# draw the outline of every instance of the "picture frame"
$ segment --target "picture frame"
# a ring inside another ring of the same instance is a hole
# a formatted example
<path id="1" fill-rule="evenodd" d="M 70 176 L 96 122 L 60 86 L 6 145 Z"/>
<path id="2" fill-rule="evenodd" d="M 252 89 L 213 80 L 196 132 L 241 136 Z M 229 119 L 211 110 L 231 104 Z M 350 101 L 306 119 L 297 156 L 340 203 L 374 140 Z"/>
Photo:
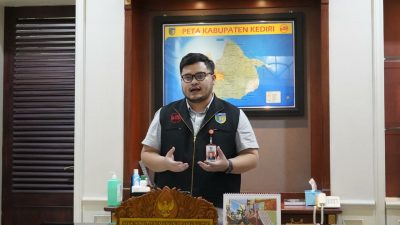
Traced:
<path id="1" fill-rule="evenodd" d="M 272 225 L 281 225 L 281 198 L 280 194 L 260 194 L 240 193 L 236 194 L 234 193 L 229 193 L 223 195 L 223 225 L 257 224 Z"/>
<path id="2" fill-rule="evenodd" d="M 247 14 L 225 15 L 189 16 L 156 16 L 153 21 L 153 34 L 154 38 L 153 55 L 153 64 L 154 98 L 155 110 L 173 101 L 183 98 L 179 65 L 181 58 L 189 52 L 198 52 L 206 55 L 216 63 L 215 74 L 216 78 L 214 88 L 216 96 L 225 100 L 242 109 L 249 116 L 302 116 L 304 112 L 304 89 L 303 24 L 303 13 L 280 13 L 276 14 Z"/>

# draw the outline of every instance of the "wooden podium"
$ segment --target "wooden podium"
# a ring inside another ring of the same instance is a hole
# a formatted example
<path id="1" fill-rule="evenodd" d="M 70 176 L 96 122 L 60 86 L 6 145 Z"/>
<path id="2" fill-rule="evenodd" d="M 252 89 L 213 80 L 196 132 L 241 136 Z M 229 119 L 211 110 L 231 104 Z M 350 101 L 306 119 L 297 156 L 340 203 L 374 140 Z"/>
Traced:
<path id="1" fill-rule="evenodd" d="M 213 204 L 199 197 L 193 197 L 190 195 L 173 188 L 164 187 L 163 189 L 156 189 L 138 197 L 133 197 L 121 203 L 121 204 L 115 211 L 115 216 L 117 220 L 117 224 L 122 225 L 128 224 L 131 225 L 173 225 L 217 225 L 218 219 L 217 211 Z"/>

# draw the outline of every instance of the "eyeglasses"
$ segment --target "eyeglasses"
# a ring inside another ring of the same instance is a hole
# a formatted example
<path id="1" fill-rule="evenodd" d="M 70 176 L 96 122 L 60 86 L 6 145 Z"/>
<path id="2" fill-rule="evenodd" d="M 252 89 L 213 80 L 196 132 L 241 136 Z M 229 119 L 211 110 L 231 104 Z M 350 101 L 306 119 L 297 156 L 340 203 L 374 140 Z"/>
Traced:
<path id="1" fill-rule="evenodd" d="M 193 81 L 193 77 L 194 78 L 198 81 L 203 81 L 206 77 L 208 75 L 213 73 L 199 72 L 198 72 L 194 74 L 188 74 L 190 73 L 182 75 L 181 76 L 182 80 L 187 83 L 189 83 Z"/>

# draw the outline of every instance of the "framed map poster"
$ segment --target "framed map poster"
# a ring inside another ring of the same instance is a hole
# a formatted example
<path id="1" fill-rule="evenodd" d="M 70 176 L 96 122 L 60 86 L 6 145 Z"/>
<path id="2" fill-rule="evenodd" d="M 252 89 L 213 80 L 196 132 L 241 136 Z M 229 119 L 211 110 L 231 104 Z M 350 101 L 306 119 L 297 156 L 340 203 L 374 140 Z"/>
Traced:
<path id="1" fill-rule="evenodd" d="M 179 64 L 182 57 L 191 52 L 202 53 L 214 61 L 216 78 L 214 88 L 216 96 L 225 100 L 242 109 L 248 116 L 280 116 L 303 115 L 304 103 L 304 76 L 303 53 L 303 15 L 299 13 L 283 14 L 228 15 L 220 16 L 168 16 L 156 17 L 154 21 L 154 84 L 155 88 L 154 97 L 156 109 L 171 102 L 184 98 L 181 88 L 181 80 L 179 68 Z"/>

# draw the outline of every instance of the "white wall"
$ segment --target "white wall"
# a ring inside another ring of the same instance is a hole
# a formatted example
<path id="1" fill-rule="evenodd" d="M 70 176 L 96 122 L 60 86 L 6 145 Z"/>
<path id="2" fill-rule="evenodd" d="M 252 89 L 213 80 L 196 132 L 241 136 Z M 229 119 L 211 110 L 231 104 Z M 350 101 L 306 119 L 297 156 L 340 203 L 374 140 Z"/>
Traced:
<path id="1" fill-rule="evenodd" d="M 331 153 L 332 169 L 331 173 L 332 181 L 332 190 L 344 199 L 362 199 L 373 200 L 373 186 L 372 149 L 373 145 L 372 84 L 372 36 L 371 13 L 371 2 L 363 0 L 338 0 L 330 2 L 330 101 Z M 352 168 L 352 172 L 348 173 L 348 168 Z M 357 13 L 353 12 L 356 5 Z"/>
<path id="2" fill-rule="evenodd" d="M 387 225 L 399 225 L 400 223 L 400 198 L 387 198 L 387 209 L 386 213 L 387 217 Z"/>
<path id="3" fill-rule="evenodd" d="M 376 225 L 385 223 L 384 214 L 384 157 L 383 127 L 384 123 L 383 112 L 383 33 L 383 24 L 379 23 L 378 17 L 382 17 L 382 0 L 337 0 L 329 2 L 330 80 L 330 104 L 331 186 L 332 194 L 341 196 L 343 206 L 343 224 L 367 224 Z M 379 44 L 381 48 L 376 48 Z"/>
<path id="4" fill-rule="evenodd" d="M 77 19 L 77 45 L 76 78 L 76 121 L 75 154 L 75 175 L 74 222 L 100 222 L 106 219 L 109 214 L 103 211 L 106 205 L 106 182 L 111 176 L 110 172 L 115 171 L 120 179 L 123 173 L 123 118 L 124 82 L 124 0 L 83 0 L 76 3 Z"/>

